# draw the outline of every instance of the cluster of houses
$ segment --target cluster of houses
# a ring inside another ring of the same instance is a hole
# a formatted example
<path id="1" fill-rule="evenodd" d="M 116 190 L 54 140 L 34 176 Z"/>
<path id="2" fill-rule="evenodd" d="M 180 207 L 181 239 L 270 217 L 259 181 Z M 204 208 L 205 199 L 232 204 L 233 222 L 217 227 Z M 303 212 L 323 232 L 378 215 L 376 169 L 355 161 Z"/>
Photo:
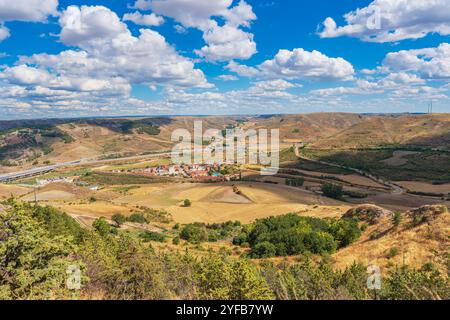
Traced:
<path id="1" fill-rule="evenodd" d="M 197 181 L 229 181 L 237 179 L 240 175 L 224 175 L 220 173 L 222 168 L 221 164 L 206 165 L 208 164 L 194 164 L 190 165 L 166 165 L 154 167 L 147 168 L 136 172 L 146 175 L 165 177 L 178 177 L 189 178 L 193 179 Z"/>

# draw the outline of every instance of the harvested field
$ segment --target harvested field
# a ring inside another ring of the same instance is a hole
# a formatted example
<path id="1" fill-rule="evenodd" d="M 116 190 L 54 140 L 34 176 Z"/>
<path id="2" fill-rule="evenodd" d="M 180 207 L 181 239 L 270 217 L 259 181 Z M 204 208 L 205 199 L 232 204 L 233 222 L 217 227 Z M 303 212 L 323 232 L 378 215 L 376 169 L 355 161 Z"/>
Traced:
<path id="1" fill-rule="evenodd" d="M 138 189 L 130 190 L 127 195 L 111 200 L 117 204 L 129 204 L 135 206 L 145 206 L 158 209 L 163 208 L 172 214 L 175 221 L 180 223 L 203 222 L 209 223 L 236 220 L 246 223 L 272 215 L 280 215 L 292 212 L 303 212 L 312 210 L 312 206 L 319 205 L 323 207 L 339 207 L 344 204 L 338 201 L 322 197 L 302 189 L 288 187 L 283 185 L 276 185 L 260 183 L 242 183 L 236 184 L 241 194 L 236 194 L 233 190 L 232 184 L 164 184 L 144 186 Z M 332 216 L 339 214 L 334 211 L 320 212 L 323 210 L 316 210 L 318 214 Z M 191 207 L 186 208 L 181 206 L 184 199 L 189 199 L 192 203 Z"/>
<path id="2" fill-rule="evenodd" d="M 8 198 L 12 196 L 18 197 L 33 191 L 33 190 L 34 189 L 25 187 L 9 184 L 0 184 L 0 199 L 4 199 Z"/>
<path id="3" fill-rule="evenodd" d="M 39 201 L 64 201 L 76 199 L 76 195 L 75 194 L 63 191 L 58 191 L 54 190 L 56 191 L 50 191 L 38 192 L 36 195 L 36 200 Z M 28 195 L 22 198 L 22 200 L 27 201 L 34 201 L 35 199 L 34 194 L 28 194 Z"/>
<path id="4" fill-rule="evenodd" d="M 450 193 L 450 184 L 436 184 L 436 185 L 429 183 L 424 182 L 408 181 L 399 181 L 395 183 L 409 190 L 417 192 L 421 192 L 436 193 L 445 194 Z"/>

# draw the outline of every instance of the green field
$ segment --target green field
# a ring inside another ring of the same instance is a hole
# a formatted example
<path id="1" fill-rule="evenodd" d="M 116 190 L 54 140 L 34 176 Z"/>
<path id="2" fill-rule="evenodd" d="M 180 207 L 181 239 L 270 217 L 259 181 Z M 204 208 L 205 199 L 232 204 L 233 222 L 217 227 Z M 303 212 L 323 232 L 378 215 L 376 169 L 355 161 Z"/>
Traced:
<path id="1" fill-rule="evenodd" d="M 450 182 L 450 154 L 445 152 L 435 151 L 424 151 L 416 154 L 404 156 L 406 163 L 398 166 L 391 166 L 381 161 L 392 157 L 395 150 L 378 149 L 370 150 L 331 150 L 327 151 L 321 150 L 310 150 L 306 149 L 301 151 L 309 158 L 341 165 L 363 170 L 371 173 L 375 175 L 396 181 L 423 181 L 439 183 L 443 183 Z"/>

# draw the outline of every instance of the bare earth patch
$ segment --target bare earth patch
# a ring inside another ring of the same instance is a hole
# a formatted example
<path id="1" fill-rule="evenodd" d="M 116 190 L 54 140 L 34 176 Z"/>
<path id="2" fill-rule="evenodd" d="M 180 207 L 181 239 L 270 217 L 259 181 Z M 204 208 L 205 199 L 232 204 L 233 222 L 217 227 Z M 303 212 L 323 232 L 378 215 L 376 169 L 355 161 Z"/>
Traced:
<path id="1" fill-rule="evenodd" d="M 394 151 L 393 156 L 393 157 L 383 160 L 382 162 L 390 166 L 400 166 L 405 164 L 409 161 L 403 157 L 405 157 L 410 155 L 414 155 L 419 153 L 421 152 L 405 151 Z"/>

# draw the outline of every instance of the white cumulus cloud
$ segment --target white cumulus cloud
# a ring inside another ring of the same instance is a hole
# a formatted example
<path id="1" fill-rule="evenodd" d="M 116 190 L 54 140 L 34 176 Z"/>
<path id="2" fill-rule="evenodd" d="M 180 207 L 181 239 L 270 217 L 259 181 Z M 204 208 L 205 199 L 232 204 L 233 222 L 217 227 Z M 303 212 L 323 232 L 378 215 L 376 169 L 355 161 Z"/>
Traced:
<path id="1" fill-rule="evenodd" d="M 375 0 L 366 7 L 352 11 L 344 15 L 346 23 L 344 26 L 338 26 L 334 19 L 329 16 L 323 23 L 323 30 L 319 33 L 322 38 L 333 38 L 343 36 L 355 37 L 368 42 L 395 42 L 407 39 L 415 39 L 422 38 L 431 33 L 437 33 L 444 36 L 450 34 L 450 5 L 449 0 Z"/>
<path id="2" fill-rule="evenodd" d="M 438 47 L 410 50 L 404 50 L 396 52 L 392 52 L 387 55 L 383 62 L 384 67 L 397 72 L 411 72 L 416 73 L 421 77 L 427 79 L 450 79 L 450 44 L 446 43 L 442 43 Z"/>
<path id="3" fill-rule="evenodd" d="M 153 13 L 146 15 L 144 15 L 138 12 L 133 12 L 135 13 L 129 13 L 124 15 L 123 17 L 123 21 L 129 21 L 133 22 L 138 25 L 149 26 L 159 26 L 163 24 L 164 22 L 164 18 Z"/>
<path id="4" fill-rule="evenodd" d="M 233 6 L 233 0 L 200 1 L 196 0 L 137 0 L 133 7 L 142 10 L 150 10 L 159 15 L 173 18 L 185 28 L 195 28 L 203 31 L 203 38 L 206 44 L 204 47 L 195 51 L 199 56 L 209 61 L 229 61 L 233 59 L 248 59 L 254 55 L 257 51 L 256 45 L 253 34 L 241 29 L 250 27 L 250 23 L 257 18 L 251 6 L 243 0 L 240 1 L 237 5 Z M 216 18 L 220 18 L 225 22 L 219 23 Z"/>
<path id="5" fill-rule="evenodd" d="M 11 36 L 8 28 L 4 26 L 4 23 L 10 21 L 37 22 L 45 22 L 49 16 L 56 16 L 57 14 L 58 0 L 0 0 L 0 42 Z"/>
<path id="6" fill-rule="evenodd" d="M 267 60 L 258 66 L 254 67 L 239 64 L 233 61 L 228 64 L 226 68 L 242 76 L 250 77 L 296 79 L 311 80 L 349 80 L 353 79 L 355 71 L 351 63 L 342 58 L 337 58 L 329 57 L 318 51 L 307 51 L 301 48 L 291 50 L 280 50 L 273 59 Z"/>

